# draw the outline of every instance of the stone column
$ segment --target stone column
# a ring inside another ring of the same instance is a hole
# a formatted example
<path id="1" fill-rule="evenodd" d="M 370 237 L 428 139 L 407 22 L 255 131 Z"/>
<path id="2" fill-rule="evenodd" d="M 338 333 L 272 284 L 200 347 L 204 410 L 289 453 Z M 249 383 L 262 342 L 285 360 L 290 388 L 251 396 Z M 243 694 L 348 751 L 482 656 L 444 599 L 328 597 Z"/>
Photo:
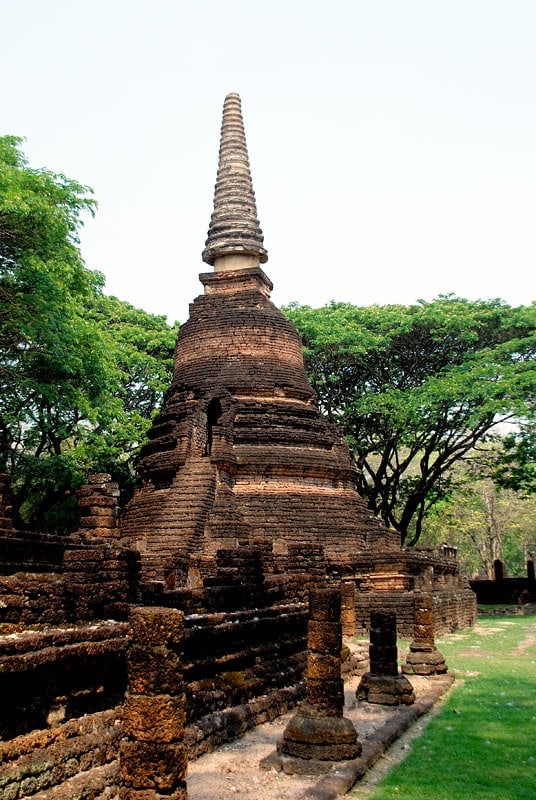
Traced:
<path id="1" fill-rule="evenodd" d="M 355 594 L 356 588 L 355 581 L 347 580 L 341 581 L 341 612 L 342 634 L 347 637 L 353 637 L 356 633 L 356 609 Z"/>
<path id="2" fill-rule="evenodd" d="M 112 537 L 120 537 L 119 521 L 120 509 L 118 502 L 120 493 L 118 484 L 112 481 L 110 474 L 100 473 L 89 476 L 87 485 L 76 490 L 77 502 L 80 513 L 80 527 L 78 533 L 83 533 L 89 536 Z"/>
<path id="3" fill-rule="evenodd" d="M 172 608 L 133 608 L 131 619 L 132 643 L 128 658 L 128 690 L 123 707 L 124 738 L 121 743 L 119 775 L 120 785 L 120 800 L 187 800 L 186 776 L 187 754 L 184 738 L 186 707 L 181 663 L 174 650 L 180 643 L 183 633 L 183 613 Z"/>
<path id="4" fill-rule="evenodd" d="M 341 676 L 341 660 L 342 632 L 340 619 L 341 607 L 341 597 L 339 589 L 316 589 L 310 591 L 308 634 L 308 654 L 306 678 L 306 698 L 286 728 L 283 737 L 278 743 L 278 750 L 283 759 L 284 772 L 319 773 L 331 768 L 331 762 L 355 758 L 361 753 L 361 745 L 357 739 L 357 733 L 351 721 L 343 716 L 344 698 L 344 688 Z"/>
<path id="5" fill-rule="evenodd" d="M 404 675 L 399 674 L 398 665 L 396 614 L 392 612 L 372 612 L 370 627 L 370 671 L 362 677 L 356 693 L 358 699 L 372 703 L 390 705 L 411 704 L 416 700 L 412 685 Z"/>
<path id="6" fill-rule="evenodd" d="M 414 597 L 414 634 L 405 663 L 402 667 L 403 672 L 407 674 L 427 675 L 442 674 L 446 673 L 448 669 L 443 656 L 437 649 L 435 645 L 433 597 L 429 592 L 415 592 Z"/>

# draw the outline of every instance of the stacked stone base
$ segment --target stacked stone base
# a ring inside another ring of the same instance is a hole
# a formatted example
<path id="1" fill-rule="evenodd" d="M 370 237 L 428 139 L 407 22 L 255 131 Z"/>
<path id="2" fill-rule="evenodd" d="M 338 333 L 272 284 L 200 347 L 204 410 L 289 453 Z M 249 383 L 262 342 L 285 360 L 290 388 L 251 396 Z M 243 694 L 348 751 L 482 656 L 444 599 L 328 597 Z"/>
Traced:
<path id="1" fill-rule="evenodd" d="M 434 618 L 434 605 L 432 595 L 426 592 L 420 592 L 415 595 L 414 637 L 410 645 L 406 661 L 402 668 L 403 672 L 407 674 L 413 673 L 417 675 L 436 675 L 446 673 L 448 668 L 443 655 L 436 649 L 434 631 L 435 627 Z"/>
<path id="2" fill-rule="evenodd" d="M 288 756 L 292 756 L 302 759 L 328 761 L 336 761 L 356 758 L 361 752 L 361 745 L 357 740 L 357 733 L 351 721 L 344 717 L 332 716 L 321 716 L 315 708 L 307 703 L 303 703 L 298 712 L 286 727 L 284 737 L 279 740 L 277 747 L 279 753 Z"/>
<path id="3" fill-rule="evenodd" d="M 361 679 L 356 695 L 358 700 L 364 700 L 370 703 L 386 705 L 409 705 L 415 702 L 415 694 L 412 686 L 408 679 L 403 675 L 379 675 L 370 673 L 366 673 Z"/>
<path id="4" fill-rule="evenodd" d="M 308 632 L 308 652 L 306 682 L 306 701 L 301 704 L 296 714 L 287 725 L 283 737 L 277 742 L 277 753 L 265 760 L 263 766 L 281 769 L 290 774 L 320 774 L 331 769 L 333 763 L 353 759 L 360 755 L 362 747 L 357 737 L 357 731 L 350 720 L 343 717 L 344 689 L 341 676 L 342 625 L 340 621 L 341 597 L 339 589 L 317 589 L 310 592 Z"/>
<path id="5" fill-rule="evenodd" d="M 406 658 L 406 662 L 402 666 L 402 670 L 403 674 L 430 675 L 445 674 L 449 669 L 442 654 L 433 646 L 428 646 L 418 647 L 411 645 L 410 650 Z"/>
<path id="6" fill-rule="evenodd" d="M 128 689 L 122 709 L 123 735 L 119 752 L 119 800 L 187 800 L 186 772 L 187 768 L 187 752 L 184 740 L 186 712 L 182 665 L 174 649 L 180 646 L 183 635 L 183 614 L 178 610 L 162 608 L 135 608 L 131 616 L 131 647 L 128 658 Z"/>

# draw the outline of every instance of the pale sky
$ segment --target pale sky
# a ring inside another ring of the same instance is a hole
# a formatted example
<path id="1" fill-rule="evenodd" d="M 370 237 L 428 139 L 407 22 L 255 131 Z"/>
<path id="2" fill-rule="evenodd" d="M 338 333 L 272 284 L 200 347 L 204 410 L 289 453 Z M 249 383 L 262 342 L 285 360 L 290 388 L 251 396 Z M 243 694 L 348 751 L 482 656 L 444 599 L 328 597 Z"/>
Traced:
<path id="1" fill-rule="evenodd" d="M 197 273 L 210 269 L 200 260 L 212 208 L 223 99 L 232 90 L 241 95 L 254 187 L 269 260 L 264 268 L 274 284 L 273 300 L 280 306 L 294 300 L 317 307 L 334 300 L 360 305 L 413 302 L 451 292 L 471 299 L 500 297 L 514 306 L 536 300 L 536 1 L 527 0 L 188 0 L 0 0 L 0 133 L 26 136 L 25 151 L 33 167 L 45 166 L 93 187 L 99 207 L 95 220 L 88 219 L 82 235 L 82 252 L 88 267 L 106 274 L 106 291 L 151 312 L 186 321 L 189 302 L 203 290 Z"/>

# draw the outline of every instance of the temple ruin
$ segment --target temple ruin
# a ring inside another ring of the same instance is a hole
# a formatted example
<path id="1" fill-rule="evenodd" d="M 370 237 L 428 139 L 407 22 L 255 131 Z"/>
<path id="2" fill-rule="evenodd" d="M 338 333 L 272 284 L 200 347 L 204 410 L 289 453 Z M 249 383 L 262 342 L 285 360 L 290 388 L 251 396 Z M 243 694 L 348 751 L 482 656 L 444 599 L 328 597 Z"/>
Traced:
<path id="1" fill-rule="evenodd" d="M 190 305 L 190 316 L 178 335 L 173 381 L 143 449 L 138 469 L 143 483 L 125 510 L 121 535 L 141 552 L 144 574 L 151 579 L 165 579 L 179 553 L 211 554 L 223 547 L 236 547 L 262 538 L 271 541 L 276 554 L 287 554 L 289 544 L 320 544 L 332 564 L 346 565 L 358 552 L 399 549 L 399 535 L 385 529 L 369 511 L 356 490 L 357 472 L 340 434 L 319 413 L 314 392 L 305 374 L 301 343 L 295 328 L 270 301 L 271 283 L 261 267 L 268 259 L 257 217 L 239 97 L 233 93 L 225 99 L 214 206 L 203 258 L 214 270 L 199 275 L 205 291 Z"/>
<path id="2" fill-rule="evenodd" d="M 270 301 L 271 282 L 261 267 L 267 260 L 253 191 L 239 97 L 233 93 L 225 99 L 214 209 L 202 259 L 214 269 L 199 276 L 205 292 L 195 299 L 178 336 L 173 379 L 140 454 L 138 490 L 123 511 L 118 504 L 118 487 L 107 474 L 93 475 L 78 493 L 80 528 L 72 537 L 61 537 L 18 531 L 12 525 L 8 477 L 0 475 L 0 687 L 4 701 L 0 729 L 1 790 L 6 797 L 79 798 L 186 798 L 185 762 L 296 706 L 305 696 L 307 663 L 311 695 L 316 664 L 340 666 L 334 654 L 308 653 L 309 596 L 320 590 L 342 595 L 341 625 L 345 637 L 368 633 L 373 612 L 395 612 L 399 635 L 413 636 L 416 602 L 427 592 L 436 635 L 473 624 L 476 616 L 475 596 L 460 578 L 454 549 L 403 551 L 398 534 L 374 517 L 357 491 L 357 471 L 339 431 L 321 416 L 305 372 L 300 340 L 294 327 Z M 336 695 L 326 698 L 326 707 L 342 720 Z M 318 691 L 333 683 L 340 695 L 339 678 L 330 672 Z"/>
<path id="3" fill-rule="evenodd" d="M 294 327 L 270 300 L 271 282 L 261 267 L 269 260 L 257 215 L 239 95 L 230 93 L 224 102 L 214 206 L 202 259 L 214 269 L 199 276 L 205 292 L 191 303 L 189 320 L 181 327 L 177 340 L 173 380 L 142 449 L 139 465 L 140 485 L 121 518 L 120 537 L 140 552 L 143 579 L 178 586 L 186 580 L 202 586 L 202 573 L 218 550 L 249 546 L 260 540 L 268 543 L 283 565 L 291 546 L 321 546 L 326 564 L 326 575 L 332 579 L 350 578 L 358 589 L 357 626 L 366 633 L 371 611 L 397 611 L 400 633 L 413 633 L 412 591 L 432 584 L 445 592 L 443 613 L 448 628 L 471 624 L 473 611 L 465 617 L 471 596 L 459 580 L 455 550 L 445 547 L 440 553 L 421 550 L 403 552 L 398 533 L 389 529 L 371 513 L 357 489 L 358 473 L 340 431 L 322 416 L 304 368 L 301 342 Z"/>

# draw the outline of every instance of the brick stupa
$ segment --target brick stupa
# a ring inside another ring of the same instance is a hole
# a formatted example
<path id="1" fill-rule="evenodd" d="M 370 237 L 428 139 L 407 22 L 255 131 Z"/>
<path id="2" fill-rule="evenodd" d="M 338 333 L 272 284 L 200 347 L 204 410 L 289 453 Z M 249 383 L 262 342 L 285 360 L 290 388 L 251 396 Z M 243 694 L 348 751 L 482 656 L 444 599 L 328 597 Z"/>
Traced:
<path id="1" fill-rule="evenodd" d="M 178 553 L 205 554 L 257 540 L 271 540 L 275 553 L 285 554 L 289 544 L 322 544 L 328 562 L 340 565 L 353 561 L 358 553 L 399 548 L 399 534 L 386 530 L 368 509 L 356 489 L 357 471 L 339 431 L 322 417 L 304 368 L 301 341 L 295 328 L 270 301 L 271 282 L 260 266 L 268 258 L 257 216 L 239 97 L 232 93 L 225 99 L 214 207 L 202 260 L 214 269 L 199 276 L 205 292 L 190 305 L 190 319 L 181 327 L 177 342 L 173 380 L 143 448 L 139 464 L 140 485 L 122 517 L 122 535 L 141 551 L 147 578 L 163 579 Z"/>

